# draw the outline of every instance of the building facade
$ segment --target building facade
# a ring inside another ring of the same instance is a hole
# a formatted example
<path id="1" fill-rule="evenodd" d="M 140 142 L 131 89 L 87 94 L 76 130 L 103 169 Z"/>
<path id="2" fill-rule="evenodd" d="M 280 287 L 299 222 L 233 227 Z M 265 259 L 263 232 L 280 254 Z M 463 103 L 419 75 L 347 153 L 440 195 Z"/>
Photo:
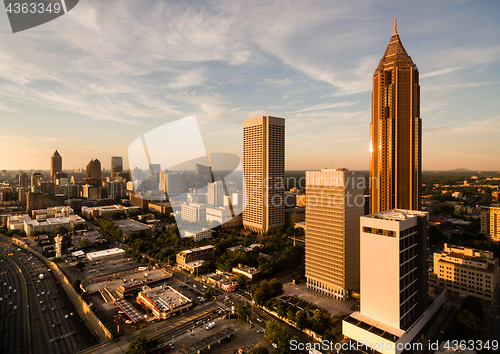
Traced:
<path id="1" fill-rule="evenodd" d="M 219 255 L 219 249 L 211 245 L 206 245 L 208 246 L 204 246 L 188 250 L 180 251 L 182 252 L 177 253 L 176 258 L 177 266 L 180 268 L 186 269 L 191 272 L 200 267 L 203 261 L 209 261 L 216 260 Z"/>
<path id="2" fill-rule="evenodd" d="M 114 177 L 118 177 L 119 173 L 123 171 L 123 162 L 122 157 L 118 157 L 114 156 L 115 157 L 111 157 L 111 176 Z"/>
<path id="3" fill-rule="evenodd" d="M 55 181 L 56 174 L 59 172 L 62 172 L 62 158 L 57 149 L 51 157 L 51 172 L 50 177 L 52 181 Z"/>
<path id="4" fill-rule="evenodd" d="M 343 169 L 324 169 L 320 171 L 306 171 L 306 193 L 307 199 L 305 216 L 306 222 L 306 243 L 305 272 L 308 288 L 339 299 L 345 299 L 348 290 L 359 286 L 360 273 L 359 264 L 359 221 L 364 209 L 363 185 L 359 180 L 364 181 L 364 175 Z"/>
<path id="5" fill-rule="evenodd" d="M 224 206 L 224 202 L 225 196 L 232 196 L 232 194 L 237 192 L 237 188 L 236 183 L 232 182 L 224 182 L 219 180 L 213 183 L 209 183 L 207 188 L 208 192 L 207 197 L 207 203 L 214 206 Z"/>
<path id="6" fill-rule="evenodd" d="M 285 120 L 281 118 L 263 116 L 254 118 L 243 121 L 243 168 L 245 188 L 244 195 L 246 207 L 243 213 L 243 224 L 246 229 L 263 233 L 271 229 L 278 228 L 284 225 L 285 218 L 284 191 L 285 125 Z"/>
<path id="7" fill-rule="evenodd" d="M 493 301 L 498 291 L 499 275 L 499 262 L 498 258 L 494 258 L 493 252 L 480 250 L 445 244 L 443 251 L 434 253 L 434 269 L 431 275 L 431 283 L 437 285 L 444 284 L 448 291 L 456 295 L 465 296 L 471 295 L 487 301 Z"/>
<path id="8" fill-rule="evenodd" d="M 482 206 L 481 209 L 481 230 L 480 232 L 496 243 L 500 242 L 500 207 L 490 207 Z"/>
<path id="9" fill-rule="evenodd" d="M 422 125 L 420 115 L 420 98 L 419 75 L 418 69 L 404 48 L 398 35 L 395 22 L 394 31 L 387 48 L 373 76 L 372 109 L 372 121 L 370 125 L 370 213 L 376 213 L 396 208 L 414 210 L 420 210 Z"/>

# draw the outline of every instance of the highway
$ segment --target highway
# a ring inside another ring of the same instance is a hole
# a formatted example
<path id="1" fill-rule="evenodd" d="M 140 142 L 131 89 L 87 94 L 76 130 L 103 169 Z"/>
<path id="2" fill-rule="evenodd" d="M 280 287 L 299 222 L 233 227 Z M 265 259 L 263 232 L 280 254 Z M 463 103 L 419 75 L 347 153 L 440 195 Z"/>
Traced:
<path id="1" fill-rule="evenodd" d="M 8 264 L 7 268 L 2 275 L 2 281 L 0 285 L 0 297 L 4 294 L 8 295 L 9 299 L 1 301 L 2 316 L 0 320 L 2 335 L 2 347 L 9 348 L 5 353 L 32 353 L 63 354 L 76 352 L 95 344 L 95 340 L 88 328 L 83 324 L 67 295 L 46 263 L 35 255 L 21 248 L 9 244 L 2 239 L 0 243 L 0 258 L 4 260 L 1 264 Z M 8 304 L 13 301 L 12 306 L 18 306 L 16 311 Z M 39 275 L 43 273 L 43 280 Z M 15 288 L 17 293 L 12 293 Z"/>

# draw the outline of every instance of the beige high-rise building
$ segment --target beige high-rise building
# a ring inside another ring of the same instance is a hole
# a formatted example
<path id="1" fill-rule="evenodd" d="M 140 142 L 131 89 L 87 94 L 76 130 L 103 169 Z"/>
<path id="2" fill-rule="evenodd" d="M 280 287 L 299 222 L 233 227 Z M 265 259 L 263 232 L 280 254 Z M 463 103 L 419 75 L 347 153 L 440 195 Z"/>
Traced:
<path id="1" fill-rule="evenodd" d="M 232 196 L 232 194 L 237 192 L 237 187 L 236 183 L 228 181 L 229 182 L 224 182 L 219 180 L 212 183 L 207 184 L 207 203 L 211 205 L 218 206 L 224 206 L 224 200 L 226 196 Z"/>
<path id="2" fill-rule="evenodd" d="M 359 286 L 360 273 L 359 242 L 359 227 L 360 217 L 364 215 L 364 178 L 363 174 L 343 169 L 324 169 L 320 171 L 306 171 L 306 234 L 305 272 L 308 287 L 329 296 L 339 299 L 345 299 L 348 290 Z"/>
<path id="3" fill-rule="evenodd" d="M 481 233 L 482 233 L 494 242 L 500 242 L 500 207 L 481 207 Z"/>
<path id="4" fill-rule="evenodd" d="M 255 118 L 244 120 L 243 125 L 243 166 L 245 189 L 244 195 L 246 207 L 243 213 L 243 224 L 245 228 L 261 233 L 283 226 L 285 221 L 284 189 L 285 133 L 285 120 L 281 118 L 263 116 Z"/>
<path id="5" fill-rule="evenodd" d="M 419 74 L 417 67 L 405 50 L 398 35 L 395 22 L 394 30 L 387 48 L 373 76 L 372 109 L 372 120 L 370 127 L 370 213 L 376 213 L 396 208 L 414 210 L 420 210 L 422 125 L 420 115 L 420 97 Z"/>

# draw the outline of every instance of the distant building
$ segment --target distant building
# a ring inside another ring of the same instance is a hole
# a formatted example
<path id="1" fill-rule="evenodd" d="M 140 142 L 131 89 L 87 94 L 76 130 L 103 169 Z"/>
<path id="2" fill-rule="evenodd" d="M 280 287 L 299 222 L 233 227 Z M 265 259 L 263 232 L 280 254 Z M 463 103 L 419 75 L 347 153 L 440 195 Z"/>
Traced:
<path id="1" fill-rule="evenodd" d="M 212 174 L 212 170 L 210 166 L 206 166 L 201 164 L 196 163 L 195 166 L 195 189 L 205 188 L 208 184 L 213 182 Z"/>
<path id="2" fill-rule="evenodd" d="M 434 269 L 431 275 L 431 282 L 435 285 L 444 284 L 451 293 L 462 296 L 472 295 L 482 300 L 493 301 L 498 291 L 499 273 L 499 259 L 494 257 L 493 252 L 451 245 L 445 243 L 443 252 L 434 252 Z"/>
<path id="3" fill-rule="evenodd" d="M 41 193 L 28 192 L 26 195 L 26 200 L 27 206 L 26 211 L 29 212 L 32 210 L 39 209 L 43 209 L 44 205 L 43 200 L 44 202 L 43 194 Z"/>
<path id="4" fill-rule="evenodd" d="M 43 177 L 42 174 L 37 172 L 37 173 L 32 174 L 31 179 L 31 191 L 34 192 L 39 192 L 39 184 Z"/>
<path id="5" fill-rule="evenodd" d="M 101 177 L 101 164 L 99 160 L 95 159 L 96 160 L 91 159 L 91 161 L 87 164 L 86 169 L 86 178 L 89 179 L 100 179 Z"/>
<path id="6" fill-rule="evenodd" d="M 234 193 L 236 193 L 237 189 L 236 183 L 232 182 L 225 182 L 218 180 L 213 183 L 209 183 L 207 189 L 208 189 L 207 196 L 207 204 L 214 206 L 224 206 L 224 196 L 230 196 Z"/>
<path id="7" fill-rule="evenodd" d="M 72 208 L 64 206 L 57 206 L 51 208 L 32 210 L 31 213 L 31 217 L 34 219 L 40 220 L 44 220 L 48 218 L 57 217 L 69 217 L 69 216 L 74 214 L 74 210 Z"/>
<path id="8" fill-rule="evenodd" d="M 51 170 L 50 177 L 51 181 L 55 182 L 55 178 L 57 173 L 62 171 L 62 158 L 58 151 L 56 150 L 52 156 L 51 159 Z"/>
<path id="9" fill-rule="evenodd" d="M 119 173 L 123 171 L 123 164 L 122 157 L 118 157 L 114 156 L 115 157 L 111 157 L 111 176 L 114 177 L 118 177 Z"/>
<path id="10" fill-rule="evenodd" d="M 181 206 L 181 217 L 182 219 L 190 222 L 197 223 L 206 221 L 206 205 L 197 203 L 183 203 Z"/>
<path id="11" fill-rule="evenodd" d="M 171 172 L 161 171 L 160 176 L 160 189 L 166 192 L 170 196 L 187 192 L 186 183 L 186 177 L 184 172 Z"/>
<path id="12" fill-rule="evenodd" d="M 28 188 L 28 178 L 26 173 L 22 172 L 21 173 L 19 176 L 19 187 L 24 189 Z"/>

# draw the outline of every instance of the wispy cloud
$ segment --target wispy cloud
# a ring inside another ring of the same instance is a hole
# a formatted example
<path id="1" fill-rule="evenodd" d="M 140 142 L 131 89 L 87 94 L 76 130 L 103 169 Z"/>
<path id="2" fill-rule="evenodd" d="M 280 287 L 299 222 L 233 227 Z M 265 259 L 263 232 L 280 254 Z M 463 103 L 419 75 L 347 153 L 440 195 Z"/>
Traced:
<path id="1" fill-rule="evenodd" d="M 455 71 L 458 70 L 462 69 L 462 67 L 448 67 L 420 75 L 421 80 L 422 79 L 435 76 L 447 74 Z"/>

